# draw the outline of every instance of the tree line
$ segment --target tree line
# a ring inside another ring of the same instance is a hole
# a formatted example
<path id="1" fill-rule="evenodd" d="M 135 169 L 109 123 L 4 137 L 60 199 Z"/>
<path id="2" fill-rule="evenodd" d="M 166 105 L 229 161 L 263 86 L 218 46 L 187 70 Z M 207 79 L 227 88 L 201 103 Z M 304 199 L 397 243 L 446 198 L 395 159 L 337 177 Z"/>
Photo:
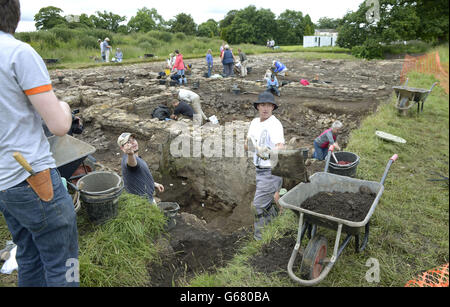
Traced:
<path id="1" fill-rule="evenodd" d="M 47 30 L 57 27 L 102 29 L 117 33 L 126 33 L 155 31 L 180 32 L 189 35 L 212 38 L 218 37 L 232 44 L 248 43 L 264 45 L 268 39 L 274 39 L 279 45 L 288 45 L 303 44 L 303 35 L 312 35 L 316 26 L 311 20 L 310 16 L 293 10 L 287 10 L 277 17 L 270 9 L 259 9 L 251 5 L 243 9 L 229 11 L 223 20 L 217 21 L 210 19 L 198 25 L 194 21 L 190 14 L 180 13 L 170 20 L 165 20 L 154 7 L 150 9 L 146 7 L 137 10 L 136 15 L 127 20 L 126 16 L 121 16 L 111 12 L 104 11 L 89 15 L 83 13 L 75 18 L 71 15 L 63 16 L 63 10 L 54 6 L 42 7 L 34 17 L 35 25 L 37 30 Z"/>
<path id="2" fill-rule="evenodd" d="M 337 45 L 351 50 L 354 56 L 368 58 L 379 58 L 383 56 L 383 47 L 392 43 L 413 40 L 419 40 L 429 43 L 436 44 L 448 41 L 449 31 L 449 5 L 447 0 L 367 0 L 361 3 L 357 11 L 348 13 L 342 18 L 336 19 L 321 17 L 315 25 L 308 14 L 287 9 L 277 17 L 270 9 L 258 8 L 252 5 L 240 10 L 230 10 L 220 22 L 212 19 L 197 25 L 190 14 L 181 13 L 169 20 L 164 20 L 155 8 L 143 7 L 129 20 L 124 16 L 105 11 L 97 11 L 95 15 L 82 14 L 76 18 L 62 15 L 63 11 L 59 8 L 52 6 L 41 8 L 34 18 L 36 30 L 46 30 L 58 27 L 100 29 L 106 30 L 116 33 L 127 33 L 157 31 L 177 33 L 181 32 L 187 35 L 214 38 L 219 37 L 228 43 L 235 44 L 247 43 L 251 44 L 264 45 L 268 39 L 274 39 L 278 45 L 303 45 L 303 35 L 313 35 L 316 28 L 327 29 L 336 29 L 338 33 Z"/>

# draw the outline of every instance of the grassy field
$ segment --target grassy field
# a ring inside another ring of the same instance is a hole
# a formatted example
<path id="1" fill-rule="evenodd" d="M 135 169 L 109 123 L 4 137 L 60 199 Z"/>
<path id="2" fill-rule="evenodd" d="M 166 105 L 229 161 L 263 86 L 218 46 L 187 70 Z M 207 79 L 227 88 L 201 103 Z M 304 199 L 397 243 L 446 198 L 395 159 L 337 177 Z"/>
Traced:
<path id="1" fill-rule="evenodd" d="M 58 64 L 49 66 L 49 69 L 78 68 L 94 67 L 98 65 L 118 65 L 94 62 L 95 57 L 100 58 L 100 49 L 96 39 L 110 37 L 110 44 L 113 48 L 110 57 L 114 56 L 116 47 L 123 51 L 123 65 L 153 61 L 159 61 L 164 60 L 176 49 L 180 50 L 185 59 L 205 57 L 208 49 L 212 50 L 214 56 L 220 56 L 219 49 L 223 41 L 218 38 L 211 38 L 187 36 L 183 33 L 173 33 L 154 31 L 143 33 L 121 34 L 113 33 L 103 30 L 92 30 L 57 28 L 46 31 L 16 33 L 16 38 L 28 43 L 45 59 L 59 59 Z M 301 46 L 282 46 L 274 50 L 261 46 L 247 44 L 231 45 L 235 52 L 240 48 L 249 55 L 276 52 L 311 52 L 317 55 L 323 53 L 346 54 L 351 50 L 337 47 L 305 48 Z M 153 54 L 154 57 L 145 58 L 143 54 Z"/>

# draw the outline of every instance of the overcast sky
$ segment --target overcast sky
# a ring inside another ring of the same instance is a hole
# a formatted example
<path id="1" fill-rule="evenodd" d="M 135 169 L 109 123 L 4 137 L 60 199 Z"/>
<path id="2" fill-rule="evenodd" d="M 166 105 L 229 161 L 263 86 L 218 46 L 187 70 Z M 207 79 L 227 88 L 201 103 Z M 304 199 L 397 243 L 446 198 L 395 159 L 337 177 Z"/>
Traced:
<path id="1" fill-rule="evenodd" d="M 20 0 L 21 8 L 21 19 L 17 31 L 31 31 L 35 30 L 34 23 L 34 15 L 38 12 L 40 8 L 48 6 L 54 6 L 63 10 L 62 16 L 73 14 L 77 15 L 84 13 L 89 15 L 93 14 L 97 11 L 105 11 L 127 17 L 127 21 L 136 14 L 137 10 L 146 7 L 150 9 L 154 7 L 165 20 L 173 19 L 177 14 L 182 13 L 190 14 L 196 23 L 199 24 L 204 22 L 211 18 L 217 21 L 222 20 L 228 11 L 235 9 L 239 10 L 253 4 L 257 9 L 263 8 L 270 9 L 277 17 L 287 9 L 297 11 L 301 11 L 304 15 L 309 14 L 313 22 L 317 22 L 319 18 L 323 17 L 336 18 L 341 18 L 349 11 L 356 11 L 363 0 L 257 0 L 171 0 L 167 1 L 131 0 L 124 0 L 120 1 L 114 0 Z"/>

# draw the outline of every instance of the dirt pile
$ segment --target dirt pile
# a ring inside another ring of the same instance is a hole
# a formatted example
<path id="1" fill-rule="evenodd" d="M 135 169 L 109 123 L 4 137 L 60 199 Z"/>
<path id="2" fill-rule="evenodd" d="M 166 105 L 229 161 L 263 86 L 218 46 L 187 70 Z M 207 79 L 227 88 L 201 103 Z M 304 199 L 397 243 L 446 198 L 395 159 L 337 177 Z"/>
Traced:
<path id="1" fill-rule="evenodd" d="M 164 247 L 160 263 L 154 263 L 149 266 L 150 286 L 155 287 L 181 286 L 187 282 L 198 273 L 211 272 L 220 267 L 224 266 L 226 262 L 232 259 L 235 253 L 240 246 L 239 242 L 248 235 L 248 230 L 242 229 L 230 235 L 223 235 L 217 232 L 208 230 L 205 222 L 200 220 L 191 214 L 182 213 L 176 217 L 176 226 L 168 234 L 167 238 L 161 239 L 159 245 Z"/>
<path id="2" fill-rule="evenodd" d="M 301 208 L 315 212 L 354 222 L 360 222 L 364 220 L 367 215 L 370 208 L 373 203 L 376 196 L 375 193 L 367 192 L 363 191 L 363 193 L 335 192 L 330 193 L 328 192 L 321 192 L 309 198 L 301 204 Z"/>

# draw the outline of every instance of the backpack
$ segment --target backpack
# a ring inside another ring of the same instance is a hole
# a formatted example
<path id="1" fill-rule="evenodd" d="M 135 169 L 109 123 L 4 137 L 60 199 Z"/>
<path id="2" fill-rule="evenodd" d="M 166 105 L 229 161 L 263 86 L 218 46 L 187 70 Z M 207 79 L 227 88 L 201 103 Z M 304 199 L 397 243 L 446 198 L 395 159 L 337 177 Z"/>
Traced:
<path id="1" fill-rule="evenodd" d="M 168 107 L 163 105 L 160 105 L 154 109 L 152 113 L 152 118 L 157 118 L 160 120 L 165 120 L 165 118 L 170 118 L 171 113 L 169 108 Z"/>

